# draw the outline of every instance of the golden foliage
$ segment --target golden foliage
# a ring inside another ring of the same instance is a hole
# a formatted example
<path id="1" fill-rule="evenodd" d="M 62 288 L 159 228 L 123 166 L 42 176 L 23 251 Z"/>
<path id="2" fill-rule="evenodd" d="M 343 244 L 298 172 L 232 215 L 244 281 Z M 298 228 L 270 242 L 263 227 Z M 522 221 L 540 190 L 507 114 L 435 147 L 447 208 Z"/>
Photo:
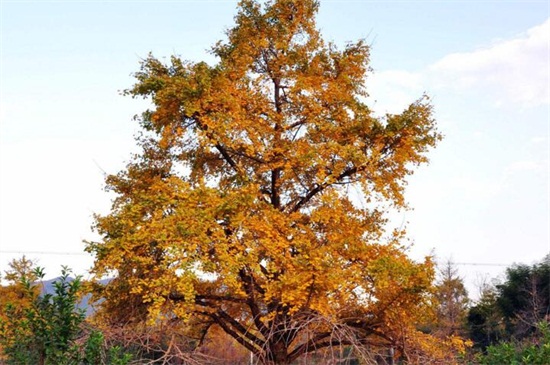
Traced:
<path id="1" fill-rule="evenodd" d="M 30 306 L 30 299 L 26 293 L 21 281 L 25 279 L 32 282 L 38 279 L 34 272 L 35 267 L 33 261 L 24 256 L 19 259 L 13 259 L 9 264 L 9 270 L 5 271 L 3 279 L 9 284 L 0 286 L 0 321 L 6 320 L 6 314 L 5 316 L 6 306 L 9 304 L 21 311 Z M 38 295 L 38 287 L 33 289 Z"/>
<path id="2" fill-rule="evenodd" d="M 402 231 L 384 238 L 384 212 L 376 207 L 376 202 L 386 202 L 403 208 L 405 180 L 415 166 L 427 161 L 425 154 L 439 139 L 428 98 L 424 96 L 400 113 L 376 119 L 364 102 L 369 49 L 363 41 L 347 44 L 343 50 L 323 41 L 314 25 L 318 2 L 281 0 L 261 6 L 255 1 L 243 0 L 236 18 L 236 26 L 227 32 L 228 42 L 215 44 L 212 51 L 220 61 L 214 65 L 184 61 L 174 56 L 167 65 L 151 56 L 144 60 L 135 85 L 127 94 L 150 99 L 154 106 L 139 118 L 144 131 L 139 140 L 144 150 L 123 171 L 107 179 L 108 187 L 117 194 L 111 214 L 96 217 L 96 227 L 104 241 L 88 243 L 88 250 L 96 255 L 94 271 L 97 277 L 117 275 L 105 288 L 97 288 L 97 294 L 105 299 L 105 314 L 123 321 L 202 318 L 214 323 L 266 362 L 287 363 L 304 353 L 336 344 L 329 341 L 332 327 L 317 327 L 311 337 L 305 339 L 299 336 L 309 318 L 317 315 L 353 329 L 353 338 L 339 340 L 400 347 L 397 334 L 421 314 L 433 276 L 432 262 L 416 263 L 408 258 L 399 242 Z"/>
<path id="3" fill-rule="evenodd" d="M 3 278 L 8 284 L 0 286 L 0 334 L 1 342 L 8 347 L 10 347 L 17 343 L 17 336 L 31 335 L 28 329 L 24 328 L 12 328 L 15 326 L 10 326 L 10 315 L 12 318 L 23 317 L 25 311 L 32 306 L 32 296 L 39 296 L 39 286 L 34 286 L 27 289 L 23 283 L 23 279 L 32 282 L 38 279 L 34 271 L 35 265 L 33 261 L 23 256 L 19 259 L 14 259 L 8 263 L 9 268 L 4 274 Z M 4 349 L 0 344 L 0 363 L 4 358 Z M 31 296 L 29 296 L 29 289 Z"/>

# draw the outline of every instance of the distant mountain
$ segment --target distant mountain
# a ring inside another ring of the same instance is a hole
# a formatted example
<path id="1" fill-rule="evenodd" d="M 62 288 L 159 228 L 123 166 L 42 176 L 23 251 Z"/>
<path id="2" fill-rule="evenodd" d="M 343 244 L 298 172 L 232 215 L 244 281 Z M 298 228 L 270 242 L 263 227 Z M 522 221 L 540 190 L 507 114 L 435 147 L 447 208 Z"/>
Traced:
<path id="1" fill-rule="evenodd" d="M 41 294 L 48 294 L 55 295 L 55 291 L 54 282 L 61 280 L 61 277 L 57 277 L 49 280 L 45 280 L 40 283 L 42 290 Z M 85 310 L 86 316 L 90 316 L 94 313 L 94 309 L 89 302 L 91 298 L 91 294 L 87 294 L 87 295 L 83 297 L 81 301 L 78 303 L 77 307 Z M 109 278 L 105 279 L 99 281 L 100 284 L 105 285 L 113 279 Z M 70 277 L 66 280 L 71 283 L 75 278 Z"/>

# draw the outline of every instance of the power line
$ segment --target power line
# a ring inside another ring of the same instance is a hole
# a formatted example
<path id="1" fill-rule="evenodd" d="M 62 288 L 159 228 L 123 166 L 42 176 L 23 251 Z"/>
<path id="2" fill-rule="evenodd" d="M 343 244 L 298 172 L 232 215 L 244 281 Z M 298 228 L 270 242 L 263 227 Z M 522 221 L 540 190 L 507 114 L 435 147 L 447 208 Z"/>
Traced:
<path id="1" fill-rule="evenodd" d="M 468 266 L 511 266 L 514 264 L 495 263 L 481 263 L 463 262 L 452 262 L 453 265 Z"/>
<path id="2" fill-rule="evenodd" d="M 0 250 L 0 253 L 13 254 L 22 254 L 43 255 L 57 255 L 78 256 L 87 256 L 91 255 L 89 253 L 81 252 L 72 252 L 50 251 L 20 251 L 12 250 L 14 251 L 8 250 Z"/>
<path id="3" fill-rule="evenodd" d="M 44 255 L 53 255 L 76 256 L 90 256 L 91 254 L 84 252 L 72 252 L 50 251 L 28 251 L 6 250 L 0 250 L 0 253 L 11 254 L 21 254 Z M 486 266 L 505 267 L 512 266 L 514 263 L 497 263 L 475 262 L 452 262 L 453 265 L 464 266 Z M 441 264 L 444 262 L 438 262 Z"/>

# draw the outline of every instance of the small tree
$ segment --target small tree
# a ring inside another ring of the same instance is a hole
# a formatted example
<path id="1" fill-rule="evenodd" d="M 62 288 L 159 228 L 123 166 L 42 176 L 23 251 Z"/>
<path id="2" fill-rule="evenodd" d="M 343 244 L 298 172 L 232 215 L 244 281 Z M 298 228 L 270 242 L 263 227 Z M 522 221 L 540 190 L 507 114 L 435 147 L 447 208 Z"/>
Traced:
<path id="1" fill-rule="evenodd" d="M 550 314 L 550 254 L 540 262 L 531 266 L 525 265 L 517 265 L 507 268 L 505 281 L 496 286 L 498 293 L 497 304 L 501 311 L 506 328 L 507 335 L 511 338 L 520 338 L 528 336 L 537 329 L 537 323 L 548 319 Z"/>
<path id="2" fill-rule="evenodd" d="M 33 282 L 37 279 L 34 271 L 35 267 L 33 261 L 24 256 L 19 259 L 14 259 L 8 264 L 9 269 L 5 271 L 4 275 L 2 279 L 5 280 L 7 285 L 0 286 L 0 320 L 7 320 L 6 311 L 6 305 L 10 303 L 14 306 L 20 309 L 27 308 L 30 304 L 30 299 L 26 292 L 25 288 L 22 284 L 23 279 Z M 34 288 L 37 292 L 38 295 L 38 288 Z"/>
<path id="3" fill-rule="evenodd" d="M 4 279 L 7 285 L 0 286 L 0 324 L 5 323 L 9 320 L 9 316 L 13 311 L 15 307 L 20 311 L 30 307 L 32 303 L 32 299 L 27 294 L 25 288 L 21 283 L 23 278 L 33 281 L 37 279 L 34 274 L 34 263 L 24 256 L 22 258 L 12 260 L 9 264 L 9 269 L 5 272 Z M 4 347 L 16 347 L 15 338 L 24 336 L 24 329 L 12 328 L 13 332 L 21 331 L 21 334 L 10 339 L 2 337 L 0 344 L 0 361 L 7 359 Z M 4 336 L 6 333 L 4 332 L 0 335 Z M 35 289 L 37 294 L 40 291 Z"/>
<path id="4" fill-rule="evenodd" d="M 502 319 L 502 314 L 497 304 L 497 294 L 496 289 L 491 285 L 485 284 L 481 291 L 481 295 L 479 299 L 469 310 L 467 319 L 470 337 L 476 348 L 485 349 L 486 347 L 499 341 L 504 338 L 504 327 Z"/>
<path id="5" fill-rule="evenodd" d="M 5 314 L 7 318 L 0 322 L 0 342 L 9 364 L 37 364 L 41 365 L 54 364 L 77 364 L 79 358 L 78 347 L 75 342 L 80 332 L 80 326 L 85 316 L 83 311 L 76 308 L 79 299 L 77 294 L 81 284 L 79 276 L 72 281 L 69 276 L 70 270 L 63 268 L 61 277 L 53 283 L 54 293 L 40 293 L 36 288 L 36 282 L 31 281 L 25 274 L 20 279 L 20 284 L 23 290 L 23 294 L 30 304 L 26 307 L 18 307 L 12 303 L 7 304 Z M 43 269 L 35 268 L 31 275 L 33 279 L 42 280 L 44 276 Z"/>
<path id="6" fill-rule="evenodd" d="M 440 268 L 439 279 L 436 284 L 435 295 L 437 302 L 436 321 L 434 330 L 434 334 L 444 338 L 450 336 L 464 336 L 466 331 L 466 324 L 468 312 L 469 301 L 468 294 L 462 279 L 458 274 L 458 270 L 450 259 Z"/>
<path id="7" fill-rule="evenodd" d="M 119 346 L 107 344 L 102 333 L 96 329 L 85 325 L 85 311 L 77 306 L 80 298 L 81 278 L 71 279 L 70 270 L 64 267 L 61 276 L 52 283 L 54 292 L 48 294 L 40 287 L 45 274 L 41 268 L 34 268 L 32 262 L 24 258 L 11 262 L 7 277 L 11 280 L 19 280 L 8 287 L 18 293 L 17 300 L 4 302 L 0 322 L 0 363 L 10 365 L 100 365 L 104 364 L 117 365 L 127 365 L 133 357 Z"/>

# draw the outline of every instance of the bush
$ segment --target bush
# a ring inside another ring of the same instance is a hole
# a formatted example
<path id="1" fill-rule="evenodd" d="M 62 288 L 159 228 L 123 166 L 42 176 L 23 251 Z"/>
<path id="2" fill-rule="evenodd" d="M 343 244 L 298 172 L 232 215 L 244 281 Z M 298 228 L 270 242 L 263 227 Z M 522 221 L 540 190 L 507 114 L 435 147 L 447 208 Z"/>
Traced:
<path id="1" fill-rule="evenodd" d="M 21 292 L 30 305 L 21 307 L 13 303 L 8 303 L 0 320 L 0 348 L 3 356 L 2 360 L 8 365 L 26 365 L 30 364 L 45 365 L 99 365 L 103 364 L 126 365 L 132 360 L 132 356 L 124 351 L 121 347 L 115 346 L 107 348 L 103 334 L 98 330 L 84 330 L 85 311 L 77 307 L 81 285 L 81 277 L 71 279 L 69 275 L 71 271 L 64 267 L 60 278 L 53 282 L 54 293 L 45 293 L 41 295 L 36 288 L 36 282 L 29 278 L 35 278 L 39 281 L 44 279 L 44 271 L 40 268 L 35 268 L 32 275 L 23 275 L 16 285 L 20 286 Z"/>
<path id="2" fill-rule="evenodd" d="M 514 365 L 524 364 L 535 365 L 544 365 L 548 364 L 550 357 L 550 330 L 548 322 L 539 322 L 537 326 L 538 333 L 530 339 L 527 339 L 517 343 L 511 342 L 504 342 L 494 345 L 488 346 L 486 350 L 486 354 L 479 357 L 479 363 L 485 365 L 509 364 Z"/>

